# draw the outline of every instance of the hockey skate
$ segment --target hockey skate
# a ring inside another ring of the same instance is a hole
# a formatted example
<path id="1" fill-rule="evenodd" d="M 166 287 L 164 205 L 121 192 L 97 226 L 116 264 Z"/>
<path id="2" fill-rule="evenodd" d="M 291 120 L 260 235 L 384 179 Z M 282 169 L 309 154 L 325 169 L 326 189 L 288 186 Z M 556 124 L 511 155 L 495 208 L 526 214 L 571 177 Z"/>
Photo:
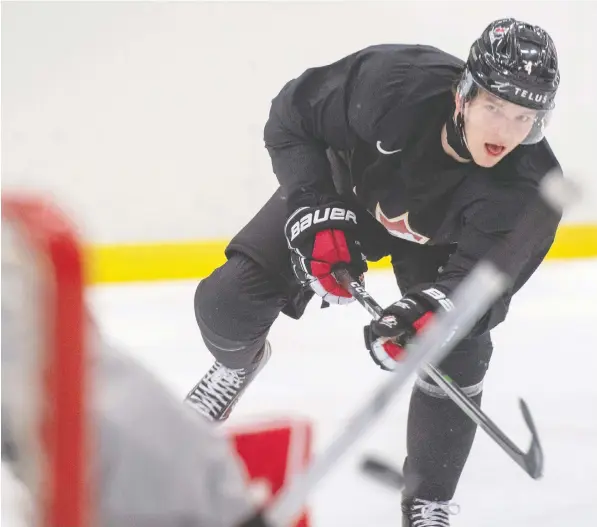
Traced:
<path id="1" fill-rule="evenodd" d="M 458 505 L 448 502 L 442 502 L 430 501 L 417 498 L 405 498 L 402 502 L 403 520 L 402 527 L 450 527 L 450 521 L 449 516 L 457 514 L 460 509 Z"/>
<path id="2" fill-rule="evenodd" d="M 216 361 L 210 369 L 201 380 L 189 393 L 186 398 L 186 402 L 208 419 L 212 421 L 225 421 L 249 385 L 268 361 L 271 355 L 271 347 L 267 340 L 262 351 L 256 358 L 252 368 L 230 369 Z"/>

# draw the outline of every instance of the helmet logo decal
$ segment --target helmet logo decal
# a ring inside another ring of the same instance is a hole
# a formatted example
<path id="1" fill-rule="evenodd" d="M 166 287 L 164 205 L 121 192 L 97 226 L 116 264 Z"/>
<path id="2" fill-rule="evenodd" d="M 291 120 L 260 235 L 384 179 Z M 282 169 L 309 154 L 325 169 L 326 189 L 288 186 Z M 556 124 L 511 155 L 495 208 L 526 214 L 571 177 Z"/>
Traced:
<path id="1" fill-rule="evenodd" d="M 514 91 L 516 96 L 532 101 L 543 104 L 547 102 L 547 94 L 536 93 L 516 87 L 514 87 Z"/>
<path id="2" fill-rule="evenodd" d="M 493 83 L 493 86 L 497 92 L 501 92 L 504 93 L 509 91 L 511 86 L 511 84 L 507 82 L 497 81 Z"/>
<path id="3" fill-rule="evenodd" d="M 490 42 L 493 43 L 494 41 L 503 37 L 507 30 L 507 28 L 499 26 L 498 26 L 491 32 L 489 36 L 490 38 Z"/>

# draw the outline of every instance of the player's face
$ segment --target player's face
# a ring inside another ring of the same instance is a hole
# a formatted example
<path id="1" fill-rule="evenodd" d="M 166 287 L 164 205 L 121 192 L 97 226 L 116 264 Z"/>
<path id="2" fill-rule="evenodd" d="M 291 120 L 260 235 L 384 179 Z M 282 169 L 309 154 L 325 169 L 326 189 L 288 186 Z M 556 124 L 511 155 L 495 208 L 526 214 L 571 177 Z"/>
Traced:
<path id="1" fill-rule="evenodd" d="M 465 106 L 465 132 L 469 148 L 475 163 L 483 167 L 491 167 L 495 165 L 522 142 L 530 132 L 537 112 L 500 99 L 481 89 L 479 94 Z"/>

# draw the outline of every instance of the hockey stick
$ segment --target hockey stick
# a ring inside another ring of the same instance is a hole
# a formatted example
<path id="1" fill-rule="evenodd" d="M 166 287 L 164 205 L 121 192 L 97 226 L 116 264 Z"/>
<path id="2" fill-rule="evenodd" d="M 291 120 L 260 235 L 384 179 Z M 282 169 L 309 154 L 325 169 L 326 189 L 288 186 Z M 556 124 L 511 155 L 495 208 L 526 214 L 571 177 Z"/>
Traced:
<path id="1" fill-rule="evenodd" d="M 531 443 L 526 453 L 517 447 L 499 428 L 462 390 L 452 379 L 431 363 L 423 364 L 424 372 L 435 381 L 453 401 L 503 449 L 522 469 L 535 480 L 542 476 L 544 457 L 537 430 L 526 402 L 520 398 L 519 403 L 524 420 L 531 434 Z M 538 207 L 529 209 L 528 213 L 511 233 L 510 240 L 501 247 L 494 248 L 492 261 L 510 277 L 513 273 L 511 261 L 515 261 L 514 255 L 517 245 L 515 241 L 524 246 L 534 228 L 539 225 L 545 217 L 555 211 L 560 212 L 569 205 L 579 199 L 580 189 L 574 184 L 561 178 L 561 174 L 555 172 L 545 176 L 540 187 Z M 363 464 L 363 471 L 398 488 L 403 482 L 403 476 L 400 470 L 375 459 L 367 458 Z M 379 319 L 384 310 L 361 285 L 346 274 L 343 285 L 371 315 L 375 319 Z"/>
<path id="2" fill-rule="evenodd" d="M 520 398 L 520 405 L 524 420 L 531 433 L 531 445 L 526 452 L 522 451 L 480 408 L 475 402 L 471 400 L 453 380 L 432 364 L 426 364 L 423 368 L 426 374 L 434 380 L 455 403 L 501 447 L 507 454 L 512 459 L 528 473 L 532 478 L 537 479 L 542 475 L 544 458 L 537 431 L 529 410 L 524 400 Z M 351 280 L 343 283 L 344 287 L 352 294 L 355 299 L 371 313 L 377 321 L 383 314 L 383 309 L 357 281 Z M 380 474 L 384 473 L 380 463 L 369 460 L 364 469 L 373 474 L 376 467 Z"/>
<path id="3" fill-rule="evenodd" d="M 526 241 L 533 238 L 530 233 L 545 220 L 546 213 L 553 213 L 554 208 L 559 211 L 573 199 L 570 190 L 560 178 L 546 176 L 541 186 L 541 197 L 529 207 L 528 212 L 510 234 L 504 244 L 498 244 L 485 260 L 477 265 L 455 290 L 451 298 L 455 307 L 452 311 L 439 313 L 425 331 L 415 337 L 407 346 L 407 352 L 401 367 L 390 374 L 387 381 L 375 390 L 362 407 L 355 412 L 329 446 L 317 457 L 305 472 L 297 474 L 279 493 L 274 496 L 268 507 L 240 525 L 244 527 L 254 526 L 285 527 L 290 526 L 300 513 L 308 495 L 333 466 L 382 413 L 411 376 L 427 363 L 436 363 L 450 351 L 455 344 L 469 332 L 480 317 L 510 286 L 509 262 L 518 246 L 526 246 Z M 368 309 L 374 311 L 374 304 L 367 300 Z"/>
<path id="4" fill-rule="evenodd" d="M 290 525 L 300 513 L 306 498 L 316 485 L 342 456 L 368 429 L 387 407 L 392 399 L 425 362 L 435 362 L 447 354 L 455 342 L 466 335 L 481 315 L 506 289 L 509 283 L 508 277 L 489 262 L 485 262 L 477 267 L 455 292 L 452 299 L 455 306 L 454 310 L 440 314 L 428 327 L 427 331 L 416 337 L 409 343 L 406 357 L 400 368 L 391 374 L 386 382 L 376 389 L 361 408 L 354 413 L 337 436 L 322 454 L 317 457 L 304 473 L 298 474 L 278 493 L 257 522 L 255 518 L 248 521 L 244 526 L 264 524 L 268 526 L 283 527 Z"/>

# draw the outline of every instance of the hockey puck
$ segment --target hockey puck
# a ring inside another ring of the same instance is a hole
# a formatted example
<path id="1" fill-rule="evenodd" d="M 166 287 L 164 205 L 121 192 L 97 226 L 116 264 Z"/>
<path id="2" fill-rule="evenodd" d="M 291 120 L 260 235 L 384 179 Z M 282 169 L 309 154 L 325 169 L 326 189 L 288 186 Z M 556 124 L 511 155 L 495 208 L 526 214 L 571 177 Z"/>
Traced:
<path id="1" fill-rule="evenodd" d="M 361 468 L 364 473 L 381 483 L 394 489 L 402 491 L 405 481 L 402 472 L 398 469 L 383 461 L 371 457 L 367 457 L 362 460 Z"/>

